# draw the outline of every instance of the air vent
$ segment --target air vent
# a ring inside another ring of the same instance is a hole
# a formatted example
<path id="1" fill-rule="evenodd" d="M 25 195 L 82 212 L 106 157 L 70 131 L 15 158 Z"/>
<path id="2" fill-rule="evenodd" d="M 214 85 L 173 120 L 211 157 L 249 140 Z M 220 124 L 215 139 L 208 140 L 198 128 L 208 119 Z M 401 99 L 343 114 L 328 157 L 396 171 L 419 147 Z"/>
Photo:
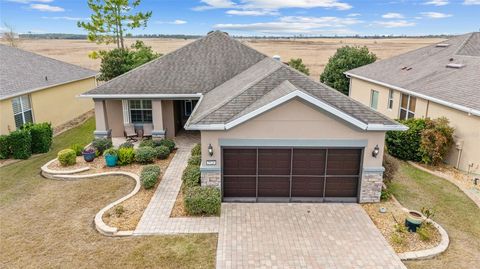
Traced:
<path id="1" fill-rule="evenodd" d="M 462 68 L 466 65 L 462 64 L 450 63 L 446 65 L 447 68 L 451 68 L 458 69 Z"/>
<path id="2" fill-rule="evenodd" d="M 450 44 L 444 43 L 443 43 L 436 44 L 436 47 L 443 47 L 441 48 L 446 47 L 450 46 Z"/>

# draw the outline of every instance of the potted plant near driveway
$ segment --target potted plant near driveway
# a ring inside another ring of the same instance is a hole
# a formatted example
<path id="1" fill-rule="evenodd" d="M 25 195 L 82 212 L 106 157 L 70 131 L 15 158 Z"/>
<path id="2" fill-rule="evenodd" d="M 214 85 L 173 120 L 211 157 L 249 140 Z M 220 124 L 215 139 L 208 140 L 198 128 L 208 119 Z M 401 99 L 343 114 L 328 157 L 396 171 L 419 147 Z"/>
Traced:
<path id="1" fill-rule="evenodd" d="M 118 159 L 118 152 L 117 150 L 113 148 L 110 148 L 106 150 L 105 149 L 104 154 L 105 159 L 107 167 L 114 167 L 117 165 Z"/>
<path id="2" fill-rule="evenodd" d="M 85 161 L 87 162 L 91 162 L 95 159 L 96 155 L 96 150 L 90 146 L 82 151 L 82 155 L 83 155 Z"/>
<path id="3" fill-rule="evenodd" d="M 412 210 L 410 210 L 407 215 L 405 222 L 406 227 L 407 225 L 408 230 L 412 232 L 416 232 L 417 228 L 419 228 L 425 219 L 425 217 L 420 212 Z"/>

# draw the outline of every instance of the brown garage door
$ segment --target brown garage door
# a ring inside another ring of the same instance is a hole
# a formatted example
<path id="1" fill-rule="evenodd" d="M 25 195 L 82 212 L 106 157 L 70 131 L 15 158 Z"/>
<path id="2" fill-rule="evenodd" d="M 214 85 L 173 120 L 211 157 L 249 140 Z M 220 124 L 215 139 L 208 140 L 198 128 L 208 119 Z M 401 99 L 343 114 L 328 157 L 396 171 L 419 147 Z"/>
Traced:
<path id="1" fill-rule="evenodd" d="M 223 148 L 223 193 L 224 201 L 313 201 L 336 201 L 353 202 L 357 201 L 362 149 L 353 149 L 335 148 L 331 149 L 293 148 Z"/>

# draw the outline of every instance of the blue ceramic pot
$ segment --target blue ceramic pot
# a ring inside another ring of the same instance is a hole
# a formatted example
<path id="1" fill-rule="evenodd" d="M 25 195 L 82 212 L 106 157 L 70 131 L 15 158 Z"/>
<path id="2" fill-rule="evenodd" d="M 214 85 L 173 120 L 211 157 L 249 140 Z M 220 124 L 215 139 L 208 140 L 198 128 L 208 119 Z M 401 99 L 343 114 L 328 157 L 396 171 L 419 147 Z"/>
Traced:
<path id="1" fill-rule="evenodd" d="M 92 153 L 82 153 L 83 156 L 85 161 L 88 162 L 92 162 L 95 158 L 96 155 L 95 152 L 90 152 Z"/>
<path id="2" fill-rule="evenodd" d="M 115 167 L 117 165 L 118 157 L 113 155 L 105 155 L 106 166 L 107 165 L 109 167 Z"/>

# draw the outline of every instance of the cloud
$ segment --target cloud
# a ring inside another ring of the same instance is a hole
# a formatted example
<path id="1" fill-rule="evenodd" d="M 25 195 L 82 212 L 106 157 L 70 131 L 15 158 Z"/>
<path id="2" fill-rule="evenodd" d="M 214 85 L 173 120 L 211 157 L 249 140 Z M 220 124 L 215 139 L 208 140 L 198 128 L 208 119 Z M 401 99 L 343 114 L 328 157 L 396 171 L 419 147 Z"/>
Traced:
<path id="1" fill-rule="evenodd" d="M 432 0 L 428 1 L 422 4 L 426 5 L 443 6 L 449 4 L 449 1 L 447 0 Z"/>
<path id="2" fill-rule="evenodd" d="M 354 17 L 361 16 L 361 14 L 359 13 L 351 13 L 346 16 L 350 17 Z"/>
<path id="3" fill-rule="evenodd" d="M 395 20 L 391 21 L 375 21 L 374 24 L 387 28 L 392 28 L 405 27 L 409 27 L 414 26 L 417 24 L 414 22 L 412 22 L 404 20 Z"/>
<path id="4" fill-rule="evenodd" d="M 43 16 L 40 18 L 44 19 L 61 20 L 75 21 L 86 20 L 92 20 L 89 18 L 76 17 L 64 16 L 59 16 L 53 17 Z"/>
<path id="5" fill-rule="evenodd" d="M 232 15 L 245 16 L 260 16 L 271 15 L 276 16 L 280 14 L 278 11 L 266 10 L 237 10 L 234 9 L 226 11 L 226 14 Z"/>
<path id="6" fill-rule="evenodd" d="M 61 12 L 65 11 L 65 9 L 61 7 L 57 6 L 53 6 L 46 4 L 30 4 L 30 8 L 41 11 L 48 12 Z"/>
<path id="7" fill-rule="evenodd" d="M 463 3 L 463 5 L 480 5 L 480 0 L 465 0 Z"/>
<path id="8" fill-rule="evenodd" d="M 425 17 L 433 19 L 438 19 L 450 17 L 452 16 L 451 14 L 447 14 L 436 12 L 421 12 L 421 14 Z"/>
<path id="9" fill-rule="evenodd" d="M 200 0 L 204 5 L 193 8 L 194 10 L 199 11 L 211 9 L 223 9 L 228 8 L 233 9 L 262 10 L 277 10 L 287 8 L 302 8 L 306 9 L 311 8 L 332 8 L 340 10 L 347 10 L 353 8 L 350 4 L 342 2 L 339 0 L 271 0 L 241 0 L 237 3 L 229 0 Z"/>
<path id="10" fill-rule="evenodd" d="M 185 24 L 188 22 L 184 20 L 176 19 L 177 20 L 169 21 L 157 21 L 154 23 L 161 24 L 169 24 L 180 25 Z"/>
<path id="11" fill-rule="evenodd" d="M 337 34 L 341 35 L 354 34 L 355 32 L 345 27 L 361 23 L 362 21 L 352 18 L 326 17 L 313 17 L 291 16 L 280 17 L 277 21 L 242 24 L 217 24 L 213 26 L 215 29 L 251 32 L 256 32 L 266 34 L 309 34 L 314 35 L 325 34 L 332 35 Z"/>
<path id="12" fill-rule="evenodd" d="M 50 3 L 54 1 L 52 0 L 7 0 L 7 2 L 13 2 L 17 3 L 28 4 L 33 2 L 40 3 Z"/>
<path id="13" fill-rule="evenodd" d="M 398 13 L 387 13 L 382 15 L 382 18 L 391 19 L 400 19 L 405 17 L 402 14 Z"/>

